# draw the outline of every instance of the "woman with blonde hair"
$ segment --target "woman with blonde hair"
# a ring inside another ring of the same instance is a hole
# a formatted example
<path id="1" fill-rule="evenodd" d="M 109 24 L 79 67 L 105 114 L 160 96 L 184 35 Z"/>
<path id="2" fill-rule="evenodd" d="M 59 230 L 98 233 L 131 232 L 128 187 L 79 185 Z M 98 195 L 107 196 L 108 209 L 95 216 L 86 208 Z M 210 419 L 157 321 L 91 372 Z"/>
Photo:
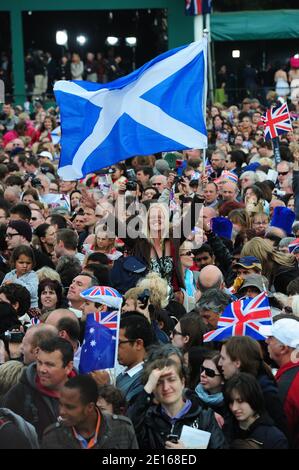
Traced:
<path id="1" fill-rule="evenodd" d="M 166 280 L 161 278 L 157 273 L 151 271 L 145 278 L 140 280 L 137 285 L 137 288 L 143 291 L 147 289 L 150 291 L 149 303 L 153 305 L 155 309 L 159 309 L 164 308 L 168 305 L 169 301 L 169 290 L 168 285 Z"/>
<path id="2" fill-rule="evenodd" d="M 23 363 L 19 361 L 14 360 L 10 360 L 0 365 L 0 400 L 9 392 L 11 388 L 19 382 L 22 374 L 25 367 Z"/>
<path id="3" fill-rule="evenodd" d="M 299 271 L 297 265 L 296 258 L 291 254 L 282 253 L 273 249 L 271 241 L 260 237 L 256 237 L 247 242 L 244 246 L 241 253 L 241 257 L 246 256 L 254 256 L 260 260 L 262 264 L 262 274 L 268 278 L 269 282 L 269 287 L 272 292 L 274 288 L 278 292 L 287 293 L 287 287 L 290 281 L 299 276 Z"/>

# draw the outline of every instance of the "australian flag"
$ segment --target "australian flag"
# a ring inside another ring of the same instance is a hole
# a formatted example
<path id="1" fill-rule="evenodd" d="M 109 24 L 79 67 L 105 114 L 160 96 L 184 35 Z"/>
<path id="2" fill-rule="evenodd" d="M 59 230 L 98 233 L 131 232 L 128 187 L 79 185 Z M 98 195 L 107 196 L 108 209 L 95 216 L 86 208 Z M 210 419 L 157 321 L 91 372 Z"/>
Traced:
<path id="1" fill-rule="evenodd" d="M 205 123 L 206 77 L 206 62 L 207 38 L 166 52 L 147 63 L 127 76 L 105 84 L 101 84 L 82 81 L 56 81 L 54 88 L 55 96 L 60 109 L 61 123 L 61 152 L 58 173 L 63 180 L 76 180 L 107 166 L 136 155 L 147 155 L 158 152 L 207 147 L 207 135 Z"/>
<path id="2" fill-rule="evenodd" d="M 264 131 L 265 139 L 268 140 L 273 139 L 277 137 L 281 134 L 289 132 L 293 130 L 292 127 L 291 120 L 288 108 L 287 103 L 285 103 L 278 107 L 273 107 L 265 112 L 261 118 L 261 123 L 264 127 Z"/>
<path id="3" fill-rule="evenodd" d="M 185 9 L 186 15 L 191 16 L 199 15 L 200 14 L 204 14 L 202 15 L 208 14 L 211 12 L 212 0 L 185 0 Z"/>
<path id="4" fill-rule="evenodd" d="M 101 312 L 91 313 L 87 315 L 84 340 L 81 351 L 79 370 L 80 374 L 85 374 L 95 370 L 100 370 L 114 367 L 115 365 L 117 350 L 117 331 L 120 312 L 118 311 L 113 311 L 111 312 Z"/>
<path id="5" fill-rule="evenodd" d="M 249 336 L 257 340 L 263 340 L 267 339 L 259 332 L 261 326 L 268 325 L 272 325 L 272 318 L 268 298 L 265 292 L 263 292 L 251 300 L 251 298 L 246 298 L 235 301 L 228 305 L 220 317 L 218 321 L 217 329 L 209 332 L 204 335 L 204 342 L 215 341 L 222 341 L 233 336 Z"/>

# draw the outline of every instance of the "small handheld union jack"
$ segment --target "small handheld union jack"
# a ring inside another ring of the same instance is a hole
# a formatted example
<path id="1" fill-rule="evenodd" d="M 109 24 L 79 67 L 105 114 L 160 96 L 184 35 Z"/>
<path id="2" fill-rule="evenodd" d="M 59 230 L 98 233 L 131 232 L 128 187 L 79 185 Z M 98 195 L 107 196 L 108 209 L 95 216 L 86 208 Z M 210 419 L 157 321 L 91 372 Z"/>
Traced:
<path id="1" fill-rule="evenodd" d="M 215 341 L 221 341 L 233 336 L 249 336 L 257 340 L 262 340 L 267 339 L 259 332 L 261 325 L 272 325 L 272 318 L 268 300 L 266 293 L 264 292 L 252 299 L 250 298 L 240 299 L 228 305 L 220 317 L 218 322 L 217 329 L 209 332 L 204 335 L 204 342 Z"/>
<path id="2" fill-rule="evenodd" d="M 268 140 L 273 139 L 284 133 L 292 131 L 292 127 L 291 120 L 288 108 L 287 103 L 284 104 L 278 107 L 274 107 L 266 111 L 261 118 L 261 122 L 264 127 L 264 131 L 265 139 Z"/>

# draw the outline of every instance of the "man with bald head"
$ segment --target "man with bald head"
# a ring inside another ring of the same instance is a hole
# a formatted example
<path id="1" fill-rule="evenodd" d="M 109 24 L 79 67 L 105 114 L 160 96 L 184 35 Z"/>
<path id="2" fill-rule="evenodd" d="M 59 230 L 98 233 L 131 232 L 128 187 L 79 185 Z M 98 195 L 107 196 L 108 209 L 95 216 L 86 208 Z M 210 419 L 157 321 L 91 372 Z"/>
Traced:
<path id="1" fill-rule="evenodd" d="M 61 308 L 52 311 L 48 316 L 46 320 L 46 324 L 55 327 L 58 331 L 58 335 L 71 343 L 74 351 L 74 367 L 78 370 L 81 351 L 80 342 L 79 340 L 80 336 L 80 324 L 78 319 L 74 313 L 68 309 Z"/>
<path id="2" fill-rule="evenodd" d="M 197 286 L 199 290 L 203 293 L 209 289 L 214 288 L 221 290 L 224 290 L 225 287 L 223 275 L 220 269 L 216 266 L 212 265 L 208 265 L 203 268 L 200 272 L 198 277 Z"/>
<path id="3" fill-rule="evenodd" d="M 58 336 L 58 331 L 55 326 L 43 324 L 31 326 L 27 331 L 22 341 L 20 350 L 23 357 L 23 362 L 26 366 L 36 361 L 37 357 L 37 353 L 39 348 L 40 343 L 45 340 L 51 339 Z"/>

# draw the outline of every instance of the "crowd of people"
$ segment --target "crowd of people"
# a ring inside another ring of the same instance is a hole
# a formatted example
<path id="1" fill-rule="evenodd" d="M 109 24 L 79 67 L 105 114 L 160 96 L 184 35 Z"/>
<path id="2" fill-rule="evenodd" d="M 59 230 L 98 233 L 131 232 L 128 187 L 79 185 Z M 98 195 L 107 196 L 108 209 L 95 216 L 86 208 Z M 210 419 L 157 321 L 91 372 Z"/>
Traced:
<path id="1" fill-rule="evenodd" d="M 39 101 L 32 113 L 9 103 L 3 105 L 0 124 L 0 438 L 0 448 L 121 449 L 181 449 L 189 447 L 184 437 L 185 428 L 209 432 L 208 448 L 234 449 L 241 448 L 274 449 L 299 448 L 299 195 L 299 135 L 298 104 L 290 103 L 293 131 L 280 136 L 280 163 L 275 160 L 271 143 L 264 140 L 261 118 L 264 108 L 257 99 L 247 99 L 228 108 L 216 102 L 207 110 L 208 148 L 206 154 L 198 149 L 134 157 L 92 174 L 79 181 L 63 181 L 56 175 L 61 145 L 52 141 L 51 132 L 59 122 L 59 110 L 52 108 L 47 112 Z M 80 359 L 88 315 L 92 312 L 106 312 L 108 304 L 102 296 L 96 294 L 98 286 L 114 289 L 123 296 L 117 352 L 118 364 L 113 370 L 95 370 L 88 374 L 79 373 Z M 274 325 L 265 327 L 264 342 L 246 336 L 233 336 L 223 341 L 204 342 L 204 335 L 216 329 L 220 317 L 228 305 L 239 299 L 256 297 L 263 292 L 267 293 Z"/>
<path id="2" fill-rule="evenodd" d="M 87 52 L 84 57 L 77 52 L 72 52 L 65 50 L 61 57 L 55 57 L 51 52 L 35 49 L 28 51 L 25 57 L 25 69 L 26 95 L 34 99 L 43 98 L 53 99 L 53 86 L 56 80 L 87 80 L 92 82 L 105 83 L 113 80 L 125 74 L 123 60 L 120 54 L 114 52 L 113 48 L 110 48 L 105 55 L 103 52 Z M 12 94 L 13 90 L 11 64 L 6 53 L 0 53 L 0 78 L 4 81 L 7 94 Z"/>

